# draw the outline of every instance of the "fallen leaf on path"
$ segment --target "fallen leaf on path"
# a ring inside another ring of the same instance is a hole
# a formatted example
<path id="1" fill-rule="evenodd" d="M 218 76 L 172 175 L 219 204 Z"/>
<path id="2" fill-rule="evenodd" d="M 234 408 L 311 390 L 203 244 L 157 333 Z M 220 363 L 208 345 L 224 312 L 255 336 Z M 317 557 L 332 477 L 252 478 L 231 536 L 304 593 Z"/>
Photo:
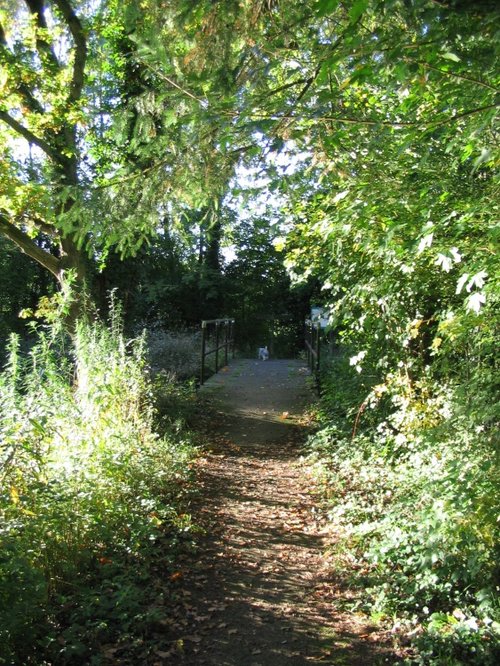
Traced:
<path id="1" fill-rule="evenodd" d="M 171 574 L 170 579 L 172 581 L 176 581 L 182 578 L 183 578 L 183 573 L 179 571 L 178 571 Z"/>

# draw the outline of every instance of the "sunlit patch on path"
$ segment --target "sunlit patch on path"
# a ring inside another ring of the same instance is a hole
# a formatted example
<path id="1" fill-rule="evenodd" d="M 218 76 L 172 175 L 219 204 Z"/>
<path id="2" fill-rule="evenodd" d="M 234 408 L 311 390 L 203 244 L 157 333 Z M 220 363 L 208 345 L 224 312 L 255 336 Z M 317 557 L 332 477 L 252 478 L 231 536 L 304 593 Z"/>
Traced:
<path id="1" fill-rule="evenodd" d="M 263 361 L 237 361 L 224 372 L 212 378 L 203 389 L 203 396 L 214 409 L 215 418 L 210 427 L 211 448 L 199 462 L 198 475 L 201 491 L 194 517 L 206 530 L 195 556 L 186 558 L 179 573 L 176 618 L 171 628 L 174 636 L 171 650 L 162 654 L 158 663 L 205 664 L 215 666 L 279 666 L 317 663 L 330 664 L 370 664 L 395 663 L 364 618 L 341 609 L 344 592 L 339 588 L 324 556 L 326 537 L 312 486 L 300 464 L 300 448 L 307 433 L 302 413 L 310 398 L 306 369 L 300 361 Z"/>

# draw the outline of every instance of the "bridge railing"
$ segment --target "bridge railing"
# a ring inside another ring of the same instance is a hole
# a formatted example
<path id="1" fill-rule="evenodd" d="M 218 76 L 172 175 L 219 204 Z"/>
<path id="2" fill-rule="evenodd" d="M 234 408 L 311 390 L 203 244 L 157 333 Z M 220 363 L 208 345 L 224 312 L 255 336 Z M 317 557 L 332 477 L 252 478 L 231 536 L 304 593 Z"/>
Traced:
<path id="1" fill-rule="evenodd" d="M 230 318 L 223 319 L 203 320 L 201 323 L 202 336 L 201 345 L 201 356 L 200 385 L 203 385 L 207 377 L 207 358 L 214 354 L 215 373 L 228 364 L 229 356 L 234 357 L 235 348 L 234 345 L 234 336 L 235 320 Z"/>
<path id="2" fill-rule="evenodd" d="M 321 330 L 322 332 L 320 321 L 314 321 L 310 319 L 306 319 L 305 324 L 305 342 L 307 362 L 312 374 L 318 379 L 320 370 L 321 342 Z"/>

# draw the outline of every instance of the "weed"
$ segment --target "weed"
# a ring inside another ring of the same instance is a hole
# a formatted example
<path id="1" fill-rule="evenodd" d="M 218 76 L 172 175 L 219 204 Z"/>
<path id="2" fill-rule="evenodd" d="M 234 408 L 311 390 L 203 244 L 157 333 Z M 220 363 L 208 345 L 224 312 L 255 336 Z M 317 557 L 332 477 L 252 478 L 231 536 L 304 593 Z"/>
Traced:
<path id="1" fill-rule="evenodd" d="M 422 378 L 416 386 L 404 373 L 388 375 L 384 384 L 368 386 L 360 410 L 358 397 L 362 380 L 346 371 L 346 362 L 337 358 L 331 379 L 325 378 L 321 419 L 323 426 L 310 441 L 310 461 L 328 499 L 328 517 L 341 537 L 337 546 L 338 562 L 349 561 L 351 583 L 364 588 L 362 607 L 373 616 L 391 617 L 394 632 L 409 635 L 417 651 L 416 664 L 497 664 L 499 652 L 498 565 L 497 519 L 499 506 L 497 457 L 493 429 L 484 425 L 482 410 L 465 411 L 453 385 L 435 384 L 431 378 Z"/>
<path id="2" fill-rule="evenodd" d="M 110 329 L 99 323 L 79 323 L 72 343 L 52 329 L 38 332 L 38 342 L 27 357 L 20 356 L 18 339 L 11 339 L 8 364 L 0 379 L 0 481 L 0 663 L 78 663 L 99 663 L 100 646 L 126 635 L 129 644 L 142 637 L 153 620 L 148 585 L 159 557 L 164 568 L 170 567 L 179 543 L 190 530 L 190 520 L 181 512 L 189 485 L 193 445 L 181 422 L 159 415 L 154 385 L 147 376 L 144 337 L 127 342 L 122 334 L 120 318 L 115 313 Z M 185 414 L 192 403 L 189 389 L 173 389 L 173 382 L 163 381 L 162 391 L 175 395 L 175 409 L 184 404 Z"/>
<path id="3" fill-rule="evenodd" d="M 190 379 L 199 375 L 200 361 L 201 337 L 200 331 L 166 331 L 160 328 L 152 328 L 147 331 L 148 359 L 154 373 L 161 372 L 167 376 L 171 376 L 181 380 Z"/>

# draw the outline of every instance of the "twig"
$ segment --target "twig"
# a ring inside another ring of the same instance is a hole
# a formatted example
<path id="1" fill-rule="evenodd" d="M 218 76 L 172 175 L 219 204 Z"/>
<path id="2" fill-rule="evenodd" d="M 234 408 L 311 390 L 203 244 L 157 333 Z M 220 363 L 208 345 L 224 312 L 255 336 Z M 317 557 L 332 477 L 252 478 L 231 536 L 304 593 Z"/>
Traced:
<path id="1" fill-rule="evenodd" d="M 364 411 L 365 410 L 368 403 L 366 399 L 360 406 L 357 413 L 353 428 L 352 435 L 352 439 L 353 441 L 356 435 L 357 431 L 357 430 L 361 416 Z"/>

